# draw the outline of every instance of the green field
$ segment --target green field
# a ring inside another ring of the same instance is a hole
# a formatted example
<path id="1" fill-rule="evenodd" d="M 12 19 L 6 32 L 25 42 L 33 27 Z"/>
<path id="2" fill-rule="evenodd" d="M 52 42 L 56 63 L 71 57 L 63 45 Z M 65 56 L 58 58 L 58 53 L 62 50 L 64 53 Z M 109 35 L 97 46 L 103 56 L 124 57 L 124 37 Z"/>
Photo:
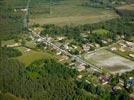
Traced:
<path id="1" fill-rule="evenodd" d="M 50 58 L 54 57 L 50 54 L 44 52 L 31 50 L 29 51 L 25 51 L 28 49 L 24 47 L 17 47 L 16 49 L 20 50 L 23 54 L 22 56 L 17 57 L 18 60 L 27 65 L 28 65 L 34 61 L 37 60 L 44 58 L 44 59 L 46 58 Z"/>
<path id="2" fill-rule="evenodd" d="M 38 3 L 35 6 L 34 2 L 37 0 L 31 2 L 30 11 L 30 25 L 36 23 L 43 25 L 44 24 L 52 24 L 61 25 L 72 24 L 76 25 L 81 24 L 96 23 L 101 21 L 105 21 L 110 19 L 117 18 L 118 16 L 114 11 L 110 10 L 103 9 L 101 8 L 97 8 L 87 7 L 80 5 L 85 1 L 79 0 L 75 0 L 69 1 L 71 0 L 66 1 L 66 0 L 61 2 L 55 3 L 57 4 L 53 3 L 52 2 L 51 6 L 50 8 L 47 2 L 46 4 L 43 0 Z"/>

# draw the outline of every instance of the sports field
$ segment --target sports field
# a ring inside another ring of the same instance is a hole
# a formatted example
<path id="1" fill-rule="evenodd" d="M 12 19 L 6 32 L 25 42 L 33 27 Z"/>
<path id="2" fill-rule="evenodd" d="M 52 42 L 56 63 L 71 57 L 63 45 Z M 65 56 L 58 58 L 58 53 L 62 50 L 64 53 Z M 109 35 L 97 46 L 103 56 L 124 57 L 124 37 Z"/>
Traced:
<path id="1" fill-rule="evenodd" d="M 43 2 L 43 0 L 36 4 L 36 5 L 34 4 L 36 0 L 34 2 L 34 0 L 31 2 L 32 6 L 30 6 L 30 25 L 35 23 L 38 24 L 42 24 L 40 25 L 47 24 L 51 24 L 62 25 L 71 24 L 75 25 L 82 24 L 94 23 L 102 21 L 105 21 L 110 19 L 117 18 L 118 16 L 114 11 L 100 8 L 95 8 L 82 6 L 82 3 L 85 1 L 79 0 L 67 0 L 60 2 L 55 2 L 50 5 L 47 3 Z"/>
<path id="2" fill-rule="evenodd" d="M 85 54 L 84 59 L 85 59 L 91 63 L 99 67 L 102 66 L 100 67 L 105 68 L 107 69 L 112 73 L 121 73 L 132 70 L 133 68 L 134 70 L 134 62 L 120 56 L 114 54 L 106 50 L 101 50 L 97 51 L 95 53 L 89 54 Z"/>

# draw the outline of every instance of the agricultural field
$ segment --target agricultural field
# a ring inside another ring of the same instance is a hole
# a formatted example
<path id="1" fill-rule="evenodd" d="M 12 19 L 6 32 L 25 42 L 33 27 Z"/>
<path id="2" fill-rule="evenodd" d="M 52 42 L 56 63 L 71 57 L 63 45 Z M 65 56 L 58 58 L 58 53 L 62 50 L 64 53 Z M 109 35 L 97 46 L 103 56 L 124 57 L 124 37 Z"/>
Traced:
<path id="1" fill-rule="evenodd" d="M 23 55 L 18 57 L 17 58 L 17 59 L 26 65 L 28 65 L 32 63 L 33 61 L 38 60 L 44 58 L 52 58 L 53 56 L 52 55 L 41 51 L 37 51 L 23 47 L 17 47 L 15 48 L 21 51 Z"/>
<path id="2" fill-rule="evenodd" d="M 132 70 L 133 68 L 134 70 L 134 62 L 125 58 L 122 57 L 115 54 L 113 54 L 113 53 L 103 49 L 103 50 L 96 51 L 95 53 L 87 54 L 85 54 L 84 59 L 85 59 L 89 62 L 99 67 L 101 66 L 102 69 L 103 67 L 107 69 L 112 73 L 121 73 Z"/>
<path id="3" fill-rule="evenodd" d="M 130 16 L 134 16 L 134 4 L 131 4 L 122 6 L 116 8 L 117 12 L 121 15 Z"/>
<path id="4" fill-rule="evenodd" d="M 130 5 L 126 5 L 118 7 L 118 9 L 126 10 L 130 10 L 134 11 L 134 4 L 128 4 Z"/>
<path id="5" fill-rule="evenodd" d="M 76 0 L 74 3 L 74 0 L 70 1 L 55 2 L 50 5 L 49 4 L 44 2 L 43 0 L 36 4 L 37 5 L 32 4 L 37 0 L 31 2 L 32 7 L 31 5 L 30 7 L 30 25 L 35 23 L 38 24 L 42 24 L 40 25 L 47 24 L 52 24 L 61 25 L 71 24 L 76 25 L 81 24 L 96 23 L 101 21 L 105 21 L 110 19 L 117 18 L 118 16 L 114 11 L 101 8 L 85 7 L 80 4 L 85 1 L 80 0 Z"/>

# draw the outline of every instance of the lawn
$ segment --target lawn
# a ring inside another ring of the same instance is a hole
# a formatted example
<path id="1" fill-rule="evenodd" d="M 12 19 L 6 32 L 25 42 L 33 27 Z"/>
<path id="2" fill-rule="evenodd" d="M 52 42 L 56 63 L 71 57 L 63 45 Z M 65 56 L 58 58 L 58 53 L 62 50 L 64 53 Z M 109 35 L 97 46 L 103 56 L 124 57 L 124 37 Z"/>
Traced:
<path id="1" fill-rule="evenodd" d="M 18 57 L 17 58 L 17 59 L 26 65 L 28 65 L 34 61 L 37 60 L 42 59 L 45 58 L 43 59 L 48 58 L 53 58 L 53 55 L 49 54 L 45 52 L 32 50 L 28 51 L 25 51 L 28 49 L 24 47 L 15 47 L 23 53 L 23 55 Z"/>
<path id="2" fill-rule="evenodd" d="M 36 23 L 43 25 L 41 24 L 51 24 L 62 25 L 71 24 L 75 25 L 82 24 L 92 23 L 96 23 L 100 21 L 103 21 L 115 18 L 119 17 L 118 16 L 114 11 L 110 10 L 102 9 L 103 8 L 98 8 L 86 7 L 81 5 L 83 1 L 79 0 L 75 0 L 73 3 L 74 0 L 70 1 L 71 0 L 65 1 L 67 0 L 63 1 L 58 4 L 52 4 L 50 8 L 49 8 L 48 4 L 41 1 L 35 5 L 31 5 L 30 8 L 30 25 Z M 34 2 L 35 2 L 34 0 L 31 4 Z M 49 11 L 46 11 L 47 10 Z"/>
<path id="3" fill-rule="evenodd" d="M 130 71 L 130 70 L 134 69 L 134 62 L 132 61 L 117 55 L 112 53 L 108 51 L 103 49 L 103 50 L 96 51 L 95 53 L 87 54 L 85 54 L 84 59 L 85 59 L 89 62 L 99 67 L 101 67 L 105 69 L 107 69 L 112 73 L 122 73 L 126 71 Z"/>

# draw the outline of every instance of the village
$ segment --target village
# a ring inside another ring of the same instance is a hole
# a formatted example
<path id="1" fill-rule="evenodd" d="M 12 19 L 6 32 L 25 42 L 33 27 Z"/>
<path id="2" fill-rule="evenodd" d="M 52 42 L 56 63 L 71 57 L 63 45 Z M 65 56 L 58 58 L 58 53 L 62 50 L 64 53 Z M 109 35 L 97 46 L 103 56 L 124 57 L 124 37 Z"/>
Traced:
<path id="1" fill-rule="evenodd" d="M 78 44 L 73 43 L 73 40 L 69 40 L 66 36 L 55 36 L 57 37 L 48 36 L 44 37 L 40 36 L 40 31 L 38 31 L 38 29 L 34 28 L 34 30 L 30 29 L 29 29 L 31 32 L 29 36 L 30 40 L 26 39 L 25 42 L 21 40 L 18 41 L 20 42 L 16 42 L 13 44 L 4 44 L 3 46 L 14 48 L 22 46 L 26 46 L 25 47 L 24 51 L 26 55 L 28 53 L 34 48 L 39 49 L 41 49 L 41 51 L 48 51 L 55 56 L 56 60 L 57 60 L 61 63 L 66 65 L 70 68 L 72 69 L 76 69 L 79 73 L 79 74 L 76 78 L 77 81 L 82 80 L 84 79 L 88 84 L 93 83 L 94 85 L 95 86 L 99 84 L 110 89 L 113 89 L 110 91 L 114 92 L 118 92 L 118 90 L 122 90 L 124 87 L 128 89 L 129 89 L 132 85 L 134 89 L 134 77 L 130 76 L 127 80 L 127 84 L 125 83 L 123 79 L 119 78 L 117 80 L 116 85 L 111 85 L 112 83 L 111 79 L 112 80 L 113 78 L 113 80 L 117 78 L 117 73 L 120 77 L 122 75 L 121 71 L 122 71 L 120 66 L 120 69 L 115 69 L 115 72 L 111 72 L 114 70 L 110 70 L 106 68 L 108 67 L 100 67 L 95 63 L 91 63 L 95 61 L 93 61 L 91 62 L 84 58 L 85 55 L 97 53 L 98 51 L 105 50 L 121 57 L 126 60 L 126 59 L 131 61 L 131 65 L 132 65 L 131 69 L 124 71 L 132 71 L 134 66 L 133 59 L 134 61 L 134 43 L 132 42 L 126 41 L 121 38 L 120 39 L 120 40 L 115 43 L 102 47 L 98 44 L 88 43 L 82 44 L 82 46 L 76 45 Z M 82 37 L 86 39 L 86 34 L 84 33 L 82 33 Z M 109 44 L 108 41 L 104 41 L 103 40 L 104 44 Z M 108 54 L 109 53 L 105 54 L 108 55 Z M 41 48 L 36 48 L 39 47 Z"/>

